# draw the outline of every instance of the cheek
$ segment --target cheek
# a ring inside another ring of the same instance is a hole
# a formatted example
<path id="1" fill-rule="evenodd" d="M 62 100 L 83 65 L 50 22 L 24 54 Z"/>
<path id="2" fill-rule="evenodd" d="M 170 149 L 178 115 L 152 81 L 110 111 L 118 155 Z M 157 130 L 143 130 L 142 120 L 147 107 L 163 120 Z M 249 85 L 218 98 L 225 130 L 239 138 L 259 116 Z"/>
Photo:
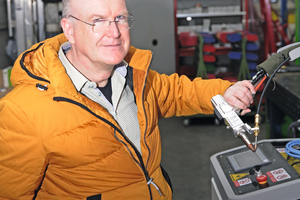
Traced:
<path id="1" fill-rule="evenodd" d="M 94 39 L 96 38 L 91 37 L 93 36 L 91 27 L 82 27 L 78 27 L 74 32 L 74 36 L 76 43 L 76 45 L 84 48 L 87 46 L 91 45 L 91 42 L 96 40 Z M 88 28 L 89 28 L 91 29 L 89 30 Z"/>
<path id="2" fill-rule="evenodd" d="M 124 47 L 126 51 L 126 55 L 127 54 L 130 48 L 131 42 L 130 33 L 129 30 L 127 34 L 125 34 L 124 41 L 124 45 L 125 43 Z"/>

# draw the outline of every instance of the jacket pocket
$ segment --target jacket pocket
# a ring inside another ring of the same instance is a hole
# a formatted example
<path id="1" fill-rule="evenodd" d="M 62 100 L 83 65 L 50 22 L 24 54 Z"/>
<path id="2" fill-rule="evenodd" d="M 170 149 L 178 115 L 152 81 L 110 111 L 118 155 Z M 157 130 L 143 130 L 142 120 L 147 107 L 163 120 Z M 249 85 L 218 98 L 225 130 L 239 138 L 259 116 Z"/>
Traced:
<path id="1" fill-rule="evenodd" d="M 92 196 L 88 197 L 87 196 L 87 200 L 101 200 L 102 196 L 101 194 L 99 194 L 97 195 Z"/>
<path id="2" fill-rule="evenodd" d="M 171 189 L 171 190 L 173 194 L 173 190 L 171 180 L 168 174 L 164 169 L 162 166 L 160 166 L 162 171 L 162 173 L 164 177 Z"/>

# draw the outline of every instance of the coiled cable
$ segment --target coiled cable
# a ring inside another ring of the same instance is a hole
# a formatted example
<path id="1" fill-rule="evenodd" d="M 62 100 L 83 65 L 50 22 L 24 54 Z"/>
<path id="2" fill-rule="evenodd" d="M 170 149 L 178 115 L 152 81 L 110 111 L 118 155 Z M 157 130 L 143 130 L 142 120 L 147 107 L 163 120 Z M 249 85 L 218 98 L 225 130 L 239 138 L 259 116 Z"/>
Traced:
<path id="1" fill-rule="evenodd" d="M 296 146 L 300 147 L 300 139 L 296 139 L 298 140 L 293 140 L 287 143 L 286 145 L 285 152 L 290 156 L 294 158 L 296 158 L 300 159 L 300 150 L 294 148 L 292 147 Z"/>

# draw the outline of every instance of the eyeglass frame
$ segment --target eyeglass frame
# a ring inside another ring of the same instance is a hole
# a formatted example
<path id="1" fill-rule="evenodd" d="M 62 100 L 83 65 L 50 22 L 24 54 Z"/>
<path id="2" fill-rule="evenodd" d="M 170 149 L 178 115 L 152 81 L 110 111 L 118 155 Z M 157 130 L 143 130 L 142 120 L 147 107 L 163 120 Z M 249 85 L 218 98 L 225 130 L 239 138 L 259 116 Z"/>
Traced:
<path id="1" fill-rule="evenodd" d="M 90 23 L 82 20 L 72 15 L 68 15 L 64 18 L 70 18 L 70 17 L 75 19 L 76 20 L 77 20 L 86 24 L 94 27 L 97 26 L 94 24 L 99 22 L 96 22 Z M 131 27 L 127 28 L 128 30 L 131 29 L 134 25 L 135 18 L 134 17 L 131 13 L 128 13 L 127 19 L 128 21 L 128 16 L 130 16 L 133 23 Z M 108 27 L 110 26 L 112 22 L 115 22 L 118 27 L 117 22 L 120 22 L 116 20 L 111 21 L 107 19 L 102 19 L 108 22 Z M 95 32 L 94 29 L 93 27 L 93 32 Z"/>

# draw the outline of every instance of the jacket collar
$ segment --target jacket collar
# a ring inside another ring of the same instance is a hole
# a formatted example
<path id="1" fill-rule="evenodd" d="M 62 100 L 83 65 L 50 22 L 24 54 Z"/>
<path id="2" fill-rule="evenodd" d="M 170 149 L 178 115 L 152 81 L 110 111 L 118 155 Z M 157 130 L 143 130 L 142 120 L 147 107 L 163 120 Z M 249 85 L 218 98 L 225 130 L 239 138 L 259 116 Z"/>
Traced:
<path id="1" fill-rule="evenodd" d="M 90 80 L 88 79 L 82 74 L 70 63 L 65 54 L 71 49 L 71 45 L 69 42 L 65 42 L 67 43 L 62 44 L 58 53 L 59 54 L 59 58 L 61 61 L 66 70 L 66 72 L 71 79 L 73 83 L 77 90 L 77 91 L 81 91 L 81 90 L 87 82 L 90 82 Z M 122 61 L 121 63 L 115 66 L 114 71 L 121 75 L 121 76 L 125 78 L 127 74 L 127 67 L 128 65 L 126 61 Z"/>
<path id="2" fill-rule="evenodd" d="M 59 35 L 48 39 L 43 42 L 35 45 L 30 49 L 19 56 L 12 70 L 11 79 L 13 86 L 15 86 L 24 82 L 29 83 L 30 82 L 34 84 L 41 82 L 49 83 L 54 88 L 56 95 L 61 96 L 68 94 L 75 97 L 81 96 L 77 91 L 71 80 L 67 74 L 63 65 L 58 57 L 58 53 L 61 45 L 67 41 L 63 33 Z M 143 75 L 147 74 L 148 69 L 151 61 L 152 55 L 151 51 L 138 49 L 131 46 L 129 52 L 124 60 L 134 69 L 132 70 L 144 71 Z M 137 84 L 141 83 L 139 80 Z M 142 78 L 145 79 L 145 76 Z"/>

